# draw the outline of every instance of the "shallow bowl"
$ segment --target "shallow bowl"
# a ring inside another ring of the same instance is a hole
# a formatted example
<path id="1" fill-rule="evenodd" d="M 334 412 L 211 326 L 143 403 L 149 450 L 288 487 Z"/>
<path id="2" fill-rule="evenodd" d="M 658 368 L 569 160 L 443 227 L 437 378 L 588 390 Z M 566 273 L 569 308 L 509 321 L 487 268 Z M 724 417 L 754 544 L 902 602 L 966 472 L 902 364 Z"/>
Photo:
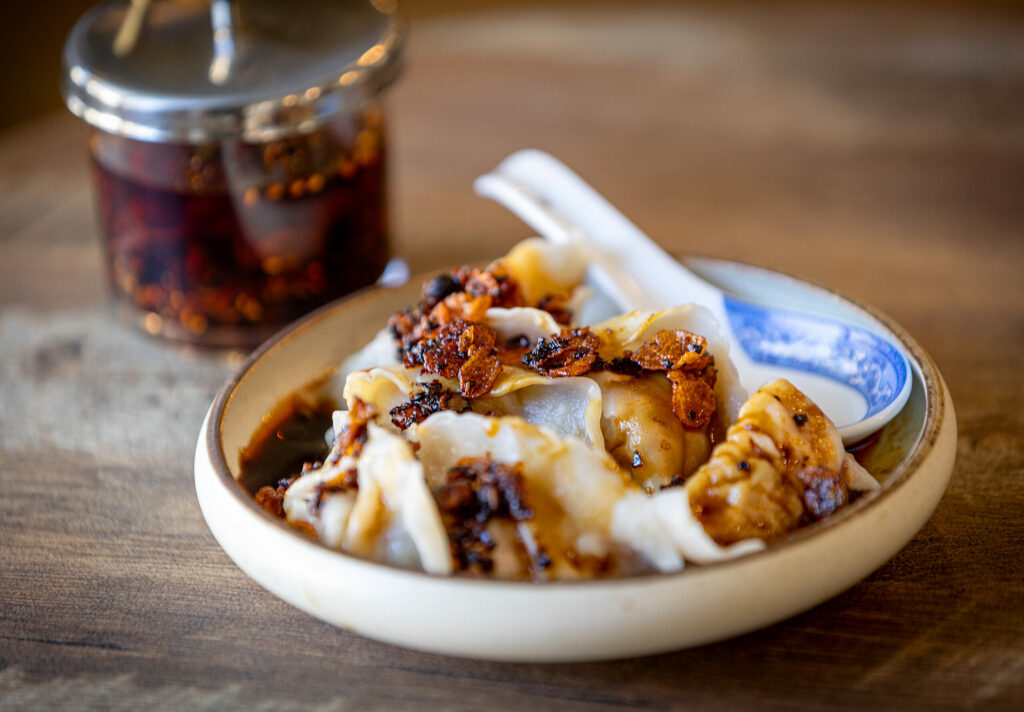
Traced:
<path id="1" fill-rule="evenodd" d="M 713 565 L 690 565 L 682 572 L 583 582 L 538 584 L 431 576 L 364 560 L 322 546 L 262 510 L 238 482 L 240 452 L 283 400 L 331 372 L 342 359 L 368 342 L 393 310 L 417 300 L 419 279 L 396 289 L 372 289 L 324 307 L 280 333 L 258 349 L 220 391 L 201 428 L 195 459 L 195 484 L 201 509 L 215 538 L 239 567 L 266 589 L 311 615 L 374 639 L 437 653 L 512 661 L 565 661 L 615 658 L 667 651 L 719 640 L 766 626 L 808 609 L 845 590 L 887 561 L 913 537 L 937 506 L 953 469 L 956 444 L 955 414 L 949 393 L 931 358 L 903 329 L 881 314 L 821 288 L 781 274 L 731 261 L 691 258 L 685 264 L 705 278 L 741 295 L 853 321 L 899 342 L 909 355 L 914 373 L 913 391 L 905 407 L 858 456 L 883 485 L 825 521 L 802 529 L 759 553 Z"/>

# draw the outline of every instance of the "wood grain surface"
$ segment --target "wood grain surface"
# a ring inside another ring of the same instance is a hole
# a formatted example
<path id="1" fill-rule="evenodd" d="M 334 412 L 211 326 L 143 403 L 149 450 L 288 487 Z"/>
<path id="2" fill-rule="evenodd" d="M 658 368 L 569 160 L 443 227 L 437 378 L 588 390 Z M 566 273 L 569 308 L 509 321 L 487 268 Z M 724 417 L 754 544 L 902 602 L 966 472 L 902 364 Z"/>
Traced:
<path id="1" fill-rule="evenodd" d="M 535 8 L 437 18 L 414 26 L 407 73 L 392 96 L 395 246 L 418 270 L 498 255 L 528 231 L 513 218 L 471 194 L 471 180 L 518 147 L 546 148 L 572 165 L 669 249 L 738 259 L 802 275 L 873 304 L 898 320 L 933 355 L 953 394 L 959 426 L 958 459 L 949 490 L 930 522 L 899 555 L 846 593 L 789 621 L 736 639 L 668 655 L 600 664 L 507 666 L 426 655 L 373 642 L 313 620 L 260 588 L 232 564 L 207 531 L 192 488 L 192 453 L 203 413 L 238 357 L 167 346 L 120 327 L 107 310 L 80 125 L 69 116 L 56 115 L 0 134 L 0 708 L 332 710 L 443 709 L 805 708 L 1020 709 L 1024 704 L 1024 276 L 1024 19 L 1001 11 L 807 5 L 686 7 L 629 3 L 588 9 Z"/>

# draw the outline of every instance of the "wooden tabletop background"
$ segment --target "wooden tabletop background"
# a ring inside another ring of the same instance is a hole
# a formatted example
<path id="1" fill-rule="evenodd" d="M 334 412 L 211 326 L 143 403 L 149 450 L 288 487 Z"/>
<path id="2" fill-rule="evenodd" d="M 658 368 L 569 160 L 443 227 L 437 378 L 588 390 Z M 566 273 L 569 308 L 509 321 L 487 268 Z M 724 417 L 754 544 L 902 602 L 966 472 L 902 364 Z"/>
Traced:
<path id="1" fill-rule="evenodd" d="M 192 453 L 203 413 L 238 358 L 173 348 L 122 328 L 107 311 L 80 124 L 61 113 L 0 134 L 0 708 L 206 709 L 317 710 L 584 708 L 1020 708 L 1024 703 L 1024 185 L 1024 18 L 993 9 L 981 14 L 931 7 L 707 6 L 629 4 L 484 12 L 431 19 L 413 27 L 408 70 L 391 97 L 394 246 L 418 270 L 497 255 L 528 232 L 517 220 L 471 193 L 471 180 L 517 148 L 548 149 L 572 165 L 661 243 L 674 250 L 743 260 L 808 277 L 868 302 L 896 318 L 932 354 L 953 393 L 959 429 L 958 457 L 949 490 L 930 521 L 906 548 L 861 584 L 803 615 L 743 637 L 673 654 L 608 663 L 553 665 L 484 663 L 417 653 L 368 640 L 321 623 L 275 598 L 239 571 L 211 538 L 192 486 Z"/>

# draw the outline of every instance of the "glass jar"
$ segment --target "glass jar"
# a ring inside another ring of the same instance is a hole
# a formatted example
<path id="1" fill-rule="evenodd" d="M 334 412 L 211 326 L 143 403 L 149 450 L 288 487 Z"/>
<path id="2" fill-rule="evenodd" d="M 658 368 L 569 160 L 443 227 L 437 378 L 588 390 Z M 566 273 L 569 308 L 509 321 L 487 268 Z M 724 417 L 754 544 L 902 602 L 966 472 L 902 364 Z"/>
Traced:
<path id="1" fill-rule="evenodd" d="M 389 259 L 386 207 L 385 132 L 380 97 L 397 73 L 402 31 L 390 8 L 361 2 L 304 1 L 299 14 L 272 0 L 202 3 L 167 0 L 152 4 L 129 51 L 116 47 L 134 12 L 123 3 L 104 4 L 81 19 L 67 39 L 64 92 L 69 108 L 91 125 L 89 148 L 110 285 L 122 318 L 154 334 L 211 346 L 254 345 L 289 321 L 330 300 L 375 282 Z"/>

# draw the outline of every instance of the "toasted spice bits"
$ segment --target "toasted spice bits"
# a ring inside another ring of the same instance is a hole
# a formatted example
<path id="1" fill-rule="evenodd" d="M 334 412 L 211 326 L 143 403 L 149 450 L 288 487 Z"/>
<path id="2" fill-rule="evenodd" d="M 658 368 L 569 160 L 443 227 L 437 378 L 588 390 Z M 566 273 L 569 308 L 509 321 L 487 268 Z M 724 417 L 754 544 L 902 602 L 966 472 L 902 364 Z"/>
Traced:
<path id="1" fill-rule="evenodd" d="M 701 370 L 712 362 L 712 358 L 708 352 L 706 339 L 702 336 L 683 330 L 662 330 L 641 346 L 639 350 L 629 356 L 631 360 L 642 368 L 648 370 Z"/>
<path id="2" fill-rule="evenodd" d="M 279 480 L 275 486 L 265 486 L 258 490 L 255 496 L 255 501 L 260 507 L 277 518 L 285 518 L 285 513 L 283 507 L 283 500 L 285 492 L 298 477 L 298 475 Z"/>
<path id="3" fill-rule="evenodd" d="M 717 404 L 713 390 L 717 377 L 714 360 L 708 351 L 706 339 L 702 336 L 683 330 L 661 330 L 635 352 L 625 352 L 622 359 L 613 359 L 609 365 L 610 369 L 617 372 L 625 372 L 625 362 L 645 370 L 665 372 L 672 384 L 672 400 L 674 413 L 684 426 L 691 428 L 702 428 L 707 424 L 717 408 Z"/>
<path id="4" fill-rule="evenodd" d="M 336 433 L 335 443 L 328 458 L 328 463 L 335 463 L 345 456 L 357 458 L 362 451 L 367 438 L 367 423 L 375 417 L 376 411 L 374 406 L 356 398 L 353 406 L 350 411 L 350 422 L 340 433 Z"/>
<path id="5" fill-rule="evenodd" d="M 572 313 L 568 308 L 568 295 L 560 294 L 556 295 L 549 295 L 541 298 L 536 307 L 547 312 L 554 318 L 556 322 L 562 325 L 568 325 L 572 319 Z"/>
<path id="6" fill-rule="evenodd" d="M 421 300 L 416 308 L 405 308 L 393 314 L 388 320 L 388 329 L 395 341 L 398 353 L 407 367 L 423 365 L 426 370 L 456 379 L 464 361 L 473 363 L 460 380 L 460 389 L 465 397 L 478 397 L 487 391 L 481 389 L 485 383 L 488 390 L 501 367 L 487 352 L 494 345 L 470 349 L 445 350 L 451 337 L 468 329 L 462 323 L 476 324 L 479 328 L 468 337 L 470 343 L 485 342 L 489 338 L 479 332 L 487 327 L 475 323 L 482 321 L 490 307 L 511 307 L 524 305 L 519 286 L 499 262 L 486 270 L 462 267 L 424 282 L 421 292 Z M 425 356 L 427 352 L 439 349 L 436 357 Z M 429 359 L 434 368 L 426 366 Z"/>
<path id="7" fill-rule="evenodd" d="M 408 347 L 422 336 L 421 316 L 409 307 L 404 307 L 390 316 L 387 323 L 387 330 L 395 341 L 400 357 Z"/>
<path id="8" fill-rule="evenodd" d="M 803 426 L 808 420 L 808 416 L 802 413 L 798 413 L 793 415 L 793 419 L 797 426 Z"/>
<path id="9" fill-rule="evenodd" d="M 435 380 L 423 386 L 421 390 L 414 394 L 409 401 L 393 408 L 390 412 L 391 420 L 399 429 L 404 430 L 414 424 L 418 424 L 434 413 L 444 410 L 449 410 L 459 413 L 466 412 L 469 408 L 469 403 L 460 395 L 444 388 L 439 381 Z"/>
<path id="10" fill-rule="evenodd" d="M 525 334 L 520 334 L 509 338 L 500 346 L 498 357 L 503 365 L 512 366 L 522 366 L 522 357 L 533 347 L 530 340 Z"/>
<path id="11" fill-rule="evenodd" d="M 562 377 L 581 376 L 591 371 L 598 362 L 598 349 L 601 341 L 598 336 L 585 327 L 562 331 L 559 335 L 546 338 L 540 338 L 535 347 L 522 356 L 522 363 L 545 376 L 552 377 Z"/>
<path id="12" fill-rule="evenodd" d="M 529 519 L 534 515 L 526 502 L 521 464 L 512 465 L 493 462 L 489 456 L 476 458 L 464 458 L 446 474 L 446 483 L 434 493 L 448 534 L 456 569 L 479 574 L 489 573 L 494 567 L 491 554 L 496 542 L 487 530 L 487 523 L 496 517 L 518 521 Z"/>
<path id="13" fill-rule="evenodd" d="M 463 284 L 454 278 L 452 274 L 441 274 L 423 283 L 421 290 L 422 304 L 428 310 L 443 300 L 450 295 L 463 291 Z"/>
<path id="14" fill-rule="evenodd" d="M 481 397 L 488 392 L 503 368 L 497 357 L 496 336 L 492 330 L 481 324 L 471 323 L 456 318 L 447 324 L 436 328 L 426 334 L 405 352 L 404 362 L 407 367 L 422 365 L 425 371 L 451 379 L 458 379 L 462 396 L 469 399 Z"/>
<path id="15" fill-rule="evenodd" d="M 437 276 L 424 283 L 422 287 L 420 309 L 423 313 L 427 313 L 435 306 L 449 297 L 458 293 L 465 293 L 471 297 L 488 297 L 492 306 L 505 307 L 524 306 L 519 285 L 509 274 L 501 263 L 495 263 L 486 270 L 465 266 L 460 267 L 446 274 Z"/>
<path id="16" fill-rule="evenodd" d="M 457 318 L 471 322 L 478 322 L 483 320 L 487 311 L 492 305 L 492 299 L 487 296 L 474 297 L 464 292 L 460 292 L 448 296 L 432 308 L 427 319 L 428 324 L 433 323 L 442 326 Z"/>
<path id="17" fill-rule="evenodd" d="M 519 285 L 509 274 L 504 266 L 500 262 L 494 264 L 487 270 L 464 267 L 457 271 L 466 292 L 474 297 L 487 296 L 491 298 L 493 306 L 507 308 L 525 305 Z"/>
<path id="18" fill-rule="evenodd" d="M 672 385 L 672 401 L 673 411 L 684 426 L 692 428 L 702 428 L 707 424 L 717 407 L 715 395 L 713 388 L 717 375 L 713 368 L 707 368 L 700 372 L 670 370 L 667 375 Z"/>
<path id="19" fill-rule="evenodd" d="M 849 501 L 850 495 L 847 486 L 839 474 L 823 466 L 816 466 L 799 470 L 795 475 L 797 488 L 802 491 L 802 499 L 805 506 L 805 518 L 814 521 L 830 515 Z"/>
<path id="20" fill-rule="evenodd" d="M 644 370 L 630 359 L 631 352 L 627 351 L 622 357 L 615 357 L 604 363 L 604 367 L 613 372 L 619 374 L 633 376 L 639 376 Z"/>

